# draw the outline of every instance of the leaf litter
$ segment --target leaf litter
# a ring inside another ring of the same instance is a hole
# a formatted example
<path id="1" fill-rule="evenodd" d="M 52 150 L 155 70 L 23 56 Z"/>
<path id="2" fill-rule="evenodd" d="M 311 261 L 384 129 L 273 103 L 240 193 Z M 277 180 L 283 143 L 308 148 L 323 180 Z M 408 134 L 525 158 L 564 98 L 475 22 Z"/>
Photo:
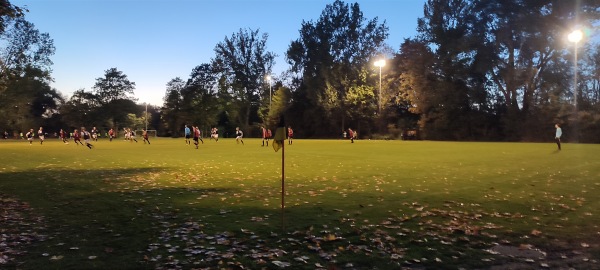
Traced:
<path id="1" fill-rule="evenodd" d="M 47 236 L 41 233 L 46 232 L 46 225 L 44 217 L 35 215 L 34 211 L 28 204 L 7 196 L 0 193 L 0 268 L 4 265 L 11 265 L 18 264 L 18 257 L 24 255 L 28 246 L 34 243 L 46 240 Z"/>

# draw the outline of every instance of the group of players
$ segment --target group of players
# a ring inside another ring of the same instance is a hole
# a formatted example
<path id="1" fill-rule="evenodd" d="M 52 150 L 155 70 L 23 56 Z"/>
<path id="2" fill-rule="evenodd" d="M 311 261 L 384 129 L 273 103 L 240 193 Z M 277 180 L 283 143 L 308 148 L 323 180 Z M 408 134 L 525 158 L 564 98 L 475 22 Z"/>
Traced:
<path id="1" fill-rule="evenodd" d="M 191 126 L 191 129 L 188 125 L 184 125 L 184 131 L 185 141 L 187 145 L 191 145 L 191 141 L 193 140 L 196 149 L 198 149 L 200 143 L 204 144 L 203 143 L 201 130 L 196 126 Z M 270 129 L 267 129 L 263 126 L 261 126 L 262 140 L 262 146 L 268 146 L 269 141 L 272 137 L 272 133 Z M 238 127 L 236 127 L 235 134 L 235 139 L 237 144 L 242 143 L 240 144 L 244 145 L 243 139 L 244 135 L 243 131 Z M 210 140 L 214 139 L 217 143 L 219 138 L 218 132 L 218 128 L 214 127 L 211 129 Z M 287 127 L 287 132 L 288 144 L 292 144 L 293 135 L 293 131 L 291 127 Z"/>
<path id="2" fill-rule="evenodd" d="M 69 139 L 72 138 L 75 144 L 85 146 L 91 149 L 95 148 L 91 141 L 97 141 L 100 133 L 94 126 L 90 132 L 84 126 L 79 129 L 74 129 L 72 133 L 67 133 L 64 129 L 60 129 L 58 135 L 64 144 L 69 144 Z M 135 131 L 134 131 L 125 127 L 124 131 L 125 139 L 131 142 L 135 141 L 137 143 Z M 28 141 L 31 146 L 36 135 L 34 129 L 30 129 L 25 135 L 25 136 Z M 37 135 L 40 141 L 42 145 L 45 139 L 45 134 L 42 127 L 40 127 L 37 133 Z M 144 143 L 150 144 L 148 133 L 146 129 L 142 129 L 142 136 L 144 139 Z M 107 135 L 111 142 L 116 136 L 115 130 L 111 128 L 107 133 Z"/>
<path id="3" fill-rule="evenodd" d="M 81 127 L 81 129 L 74 129 L 73 133 L 68 133 L 61 128 L 58 135 L 62 142 L 69 145 L 69 138 L 72 138 L 75 144 L 85 146 L 91 149 L 95 148 L 91 141 L 98 141 L 99 132 L 94 126 L 90 132 L 85 127 Z M 192 126 L 191 130 L 186 124 L 184 130 L 185 140 L 187 145 L 191 145 L 191 140 L 193 140 L 196 149 L 198 149 L 200 143 L 204 144 L 201 131 L 198 126 Z M 262 146 L 268 146 L 270 140 L 272 136 L 271 130 L 261 126 L 262 140 Z M 124 128 L 123 132 L 126 141 L 135 142 L 137 143 L 136 134 L 134 130 L 128 128 Z M 235 135 L 236 137 L 236 143 L 244 145 L 243 137 L 244 135 L 242 130 L 238 127 L 236 127 Z M 210 133 L 210 140 L 214 139 L 217 143 L 219 139 L 218 128 L 212 127 Z M 30 129 L 25 136 L 31 145 L 33 142 L 35 135 L 34 129 Z M 147 129 L 142 129 L 142 135 L 144 144 L 150 144 L 148 133 Z M 45 139 L 45 134 L 42 127 L 40 127 L 37 133 L 41 145 Z M 287 127 L 287 134 L 288 144 L 292 144 L 293 135 L 293 131 L 291 127 Z M 117 135 L 112 127 L 107 133 L 108 137 L 111 142 Z"/>

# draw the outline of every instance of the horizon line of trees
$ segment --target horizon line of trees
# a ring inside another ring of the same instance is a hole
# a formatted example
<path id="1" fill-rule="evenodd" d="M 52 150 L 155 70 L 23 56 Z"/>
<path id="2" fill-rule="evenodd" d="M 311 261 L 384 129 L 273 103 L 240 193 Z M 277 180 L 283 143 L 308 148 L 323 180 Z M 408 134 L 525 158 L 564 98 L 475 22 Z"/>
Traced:
<path id="1" fill-rule="evenodd" d="M 21 131 L 34 127 L 75 128 L 85 124 L 103 129 L 127 127 L 157 129 L 160 136 L 181 136 L 184 123 L 198 125 L 204 128 L 217 127 L 224 133 L 238 126 L 251 136 L 258 136 L 261 124 L 273 129 L 282 115 L 297 136 L 305 138 L 335 138 L 349 128 L 368 138 L 397 138 L 408 130 L 417 130 L 421 139 L 438 140 L 502 141 L 549 141 L 553 139 L 554 123 L 562 124 L 566 141 L 600 142 L 600 43 L 594 32 L 598 27 L 600 4 L 599 0 L 563 1 L 543 0 L 539 1 L 511 0 L 498 2 L 483 0 L 428 0 L 418 21 L 417 36 L 405 39 L 397 52 L 384 43 L 390 32 L 384 20 L 365 18 L 358 3 L 349 4 L 339 0 L 327 4 L 318 19 L 301 22 L 298 39 L 291 42 L 284 56 L 290 68 L 278 76 L 271 75 L 276 53 L 267 50 L 268 34 L 252 29 L 241 29 L 215 45 L 214 56 L 209 63 L 201 63 L 192 69 L 187 80 L 177 76 L 166 83 L 163 106 L 158 107 L 138 104 L 134 96 L 135 85 L 123 71 L 111 67 L 98 79 L 90 91 L 79 89 L 68 99 L 50 86 L 52 58 L 55 49 L 50 35 L 40 32 L 24 18 L 26 10 L 0 0 L 0 116 L 0 130 Z M 583 41 L 569 43 L 565 36 L 576 27 L 583 29 Z M 380 69 L 373 62 L 386 58 L 386 65 Z"/>

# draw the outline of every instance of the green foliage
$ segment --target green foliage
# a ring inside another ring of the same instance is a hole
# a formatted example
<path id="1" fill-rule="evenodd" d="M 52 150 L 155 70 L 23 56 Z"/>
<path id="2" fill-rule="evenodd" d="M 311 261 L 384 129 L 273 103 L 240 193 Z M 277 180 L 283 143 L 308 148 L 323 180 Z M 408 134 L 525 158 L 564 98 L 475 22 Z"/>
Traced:
<path id="1" fill-rule="evenodd" d="M 368 84 L 362 71 L 369 70 L 372 65 L 371 60 L 383 46 L 383 42 L 388 35 L 388 29 L 385 23 L 379 24 L 377 18 L 368 20 L 363 16 L 358 4 L 347 4 L 338 0 L 325 7 L 318 21 L 303 22 L 300 32 L 300 37 L 291 44 L 287 52 L 287 59 L 292 66 L 291 70 L 299 75 L 302 91 L 313 107 L 318 105 L 319 109 L 305 109 L 302 113 L 314 118 L 324 117 L 316 113 L 327 112 L 326 116 L 330 121 L 327 126 L 332 126 L 327 131 L 344 129 L 347 113 L 349 112 L 352 118 L 360 118 L 360 112 L 349 110 L 346 96 L 352 87 L 361 87 Z M 305 102 L 301 99 L 293 99 L 297 102 Z M 302 105 L 293 107 L 300 109 Z"/>
<path id="2" fill-rule="evenodd" d="M 96 78 L 96 82 L 93 88 L 93 93 L 98 96 L 99 101 L 103 105 L 108 104 L 114 101 L 125 99 L 132 100 L 134 99 L 128 95 L 134 95 L 135 83 L 128 80 L 127 75 L 120 71 L 115 68 L 111 68 L 105 71 L 104 77 Z"/>
<path id="3" fill-rule="evenodd" d="M 265 122 L 267 126 L 271 128 L 275 128 L 279 122 L 280 116 L 284 115 L 288 109 L 290 102 L 291 96 L 291 92 L 289 88 L 285 87 L 281 87 L 275 90 L 272 99 L 272 103 L 271 107 L 268 111 Z"/>
<path id="4" fill-rule="evenodd" d="M 20 7 L 12 4 L 7 0 L 0 0 L 0 33 L 1 35 L 4 31 L 6 27 L 7 21 L 9 21 L 12 19 L 19 18 L 24 16 L 25 12 L 29 11 L 25 8 Z"/>
<path id="5" fill-rule="evenodd" d="M 130 95 L 132 94 L 135 87 L 135 83 L 128 80 L 126 75 L 114 67 L 105 71 L 105 76 L 97 78 L 92 92 L 86 92 L 84 88 L 76 91 L 70 99 L 60 109 L 66 124 L 73 128 L 84 126 L 96 126 L 102 129 L 108 129 L 112 128 L 118 130 L 122 127 L 133 124 L 131 121 L 130 114 L 138 115 L 141 110 Z"/>
<path id="6" fill-rule="evenodd" d="M 274 63 L 275 54 L 268 51 L 266 45 L 268 37 L 267 33 L 259 34 L 259 30 L 244 29 L 240 29 L 237 33 L 233 33 L 230 37 L 226 37 L 224 41 L 219 43 L 215 47 L 216 56 L 212 61 L 212 67 L 219 79 L 219 85 L 226 94 L 225 97 L 232 97 L 226 106 L 234 106 L 238 117 L 235 121 L 244 129 L 249 126 L 252 115 L 257 113 L 260 97 L 264 97 L 265 86 L 265 78 L 267 74 L 271 74 L 272 67 Z"/>
<path id="7" fill-rule="evenodd" d="M 564 38 L 566 34 L 565 26 L 572 24 L 573 19 L 577 19 L 580 26 L 590 26 L 600 18 L 596 1 L 581 1 L 576 8 L 566 2 L 547 1 L 526 1 L 518 0 L 495 2 L 474 0 L 454 1 L 431 0 L 426 3 L 424 17 L 419 20 L 419 38 L 417 43 L 422 43 L 426 50 L 420 49 L 423 53 L 431 48 L 434 56 L 425 70 L 406 64 L 408 68 L 415 71 L 409 73 L 409 88 L 417 93 L 407 92 L 410 99 L 416 101 L 414 110 L 422 112 L 421 126 L 430 139 L 470 139 L 502 137 L 507 140 L 531 140 L 537 136 L 541 126 L 551 126 L 552 122 L 535 123 L 540 120 L 544 121 L 557 116 L 558 108 L 568 106 L 572 94 L 564 90 L 569 88 L 570 71 Z M 406 44 L 403 48 L 412 50 L 400 52 L 402 59 L 419 59 L 419 54 L 411 55 L 415 50 L 414 45 Z M 468 127 L 457 131 L 455 126 Z M 546 107 L 551 110 L 539 110 Z M 421 74 L 420 78 L 414 74 Z"/>
<path id="8" fill-rule="evenodd" d="M 7 1 L 1 1 L 0 6 L 0 39 L 4 42 L 0 43 L 0 114 L 2 118 L 0 122 L 0 130 L 15 132 L 26 130 L 32 127 L 44 124 L 45 119 L 52 117 L 57 111 L 62 99 L 56 89 L 52 89 L 49 85 L 51 81 L 50 72 L 52 62 L 50 58 L 55 52 L 53 41 L 47 33 L 40 33 L 33 24 L 22 18 L 23 9 L 13 6 Z"/>

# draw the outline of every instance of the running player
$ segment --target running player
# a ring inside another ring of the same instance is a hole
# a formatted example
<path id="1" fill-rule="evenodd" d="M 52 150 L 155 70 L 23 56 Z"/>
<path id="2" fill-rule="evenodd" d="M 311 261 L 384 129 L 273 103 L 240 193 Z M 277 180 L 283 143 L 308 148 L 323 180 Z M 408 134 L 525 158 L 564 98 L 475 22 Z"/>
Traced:
<path id="1" fill-rule="evenodd" d="M 31 145 L 32 145 L 34 134 L 34 130 L 32 129 L 30 129 L 30 131 L 26 133 L 25 137 L 26 137 L 30 144 Z"/>
<path id="2" fill-rule="evenodd" d="M 218 133 L 218 129 L 219 128 L 215 127 L 211 129 L 211 139 L 215 139 L 216 142 L 218 142 L 218 137 L 219 137 Z"/>
<path id="3" fill-rule="evenodd" d="M 198 143 L 201 134 L 199 129 L 196 127 L 192 126 L 193 130 L 193 139 L 196 149 L 198 149 L 199 143 L 199 141 Z"/>
<path id="4" fill-rule="evenodd" d="M 130 138 L 130 142 L 135 141 L 137 143 L 139 142 L 136 139 L 136 134 L 134 130 L 129 129 Z"/>
<path id="5" fill-rule="evenodd" d="M 86 127 L 81 127 L 82 136 L 84 140 L 86 146 L 90 149 L 92 149 L 93 145 L 91 144 L 90 143 L 91 136 L 90 132 L 89 132 L 84 128 Z"/>
<path id="6" fill-rule="evenodd" d="M 45 136 L 43 130 L 43 129 L 41 126 L 38 131 L 38 136 L 40 140 L 40 144 L 44 144 L 43 143 L 45 139 Z"/>
<path id="7" fill-rule="evenodd" d="M 61 139 L 64 144 L 68 144 L 68 141 L 66 137 L 66 132 L 62 129 L 60 129 L 59 134 L 60 139 Z"/>
<path id="8" fill-rule="evenodd" d="M 148 144 L 150 144 L 150 142 L 148 138 L 148 133 L 146 129 L 142 129 L 143 132 L 142 133 L 143 138 L 144 142 L 145 145 L 147 141 Z"/>
<path id="9" fill-rule="evenodd" d="M 113 138 L 115 138 L 114 130 L 111 128 L 108 132 L 109 141 L 112 142 Z"/>
<path id="10" fill-rule="evenodd" d="M 72 136 L 74 141 L 76 144 L 77 145 L 81 144 L 82 145 L 84 144 L 81 141 L 81 136 L 78 130 L 76 129 L 75 129 Z"/>
<path id="11" fill-rule="evenodd" d="M 243 138 L 243 132 L 238 128 L 240 127 L 236 127 L 236 142 L 238 145 L 241 141 L 242 145 L 244 145 Z"/>
<path id="12" fill-rule="evenodd" d="M 348 134 L 352 144 L 353 142 L 354 144 L 354 131 L 350 128 L 348 128 Z"/>
<path id="13" fill-rule="evenodd" d="M 98 129 L 97 131 L 96 127 L 93 127 L 90 133 L 91 133 L 91 139 L 97 142 L 98 140 Z"/>

